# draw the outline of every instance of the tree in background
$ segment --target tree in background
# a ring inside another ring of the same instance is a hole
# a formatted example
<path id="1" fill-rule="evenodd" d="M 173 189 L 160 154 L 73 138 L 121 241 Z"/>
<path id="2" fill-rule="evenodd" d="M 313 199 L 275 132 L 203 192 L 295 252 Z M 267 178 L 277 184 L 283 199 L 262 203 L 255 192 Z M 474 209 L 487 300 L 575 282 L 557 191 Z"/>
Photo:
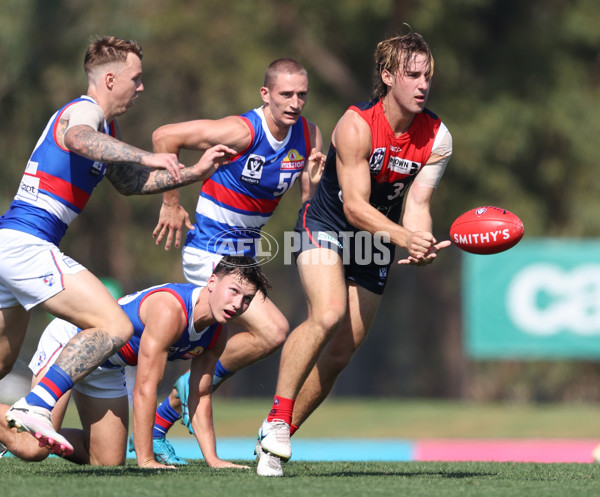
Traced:
<path id="1" fill-rule="evenodd" d="M 240 112 L 261 103 L 256 88 L 262 84 L 263 68 L 277 56 L 296 57 L 309 70 L 311 93 L 305 115 L 321 127 L 326 145 L 335 122 L 349 104 L 368 98 L 373 71 L 372 53 L 378 39 L 401 30 L 405 22 L 428 39 L 437 63 L 430 103 L 452 130 L 455 152 L 432 205 L 437 239 L 444 238 L 454 217 L 477 205 L 501 205 L 519 214 L 526 225 L 526 236 L 597 237 L 600 232 L 600 199 L 596 186 L 596 142 L 600 132 L 600 9 L 593 0 L 562 1 L 464 0 L 459 2 L 399 0 L 348 0 L 336 3 L 324 0 L 191 1 L 113 0 L 105 2 L 75 2 L 67 0 L 4 0 L 0 14 L 0 151 L 0 208 L 8 207 L 35 140 L 52 112 L 85 86 L 80 66 L 89 37 L 110 34 L 139 40 L 144 49 L 145 93 L 123 120 L 124 139 L 145 149 L 151 146 L 151 132 L 161 124 L 203 117 L 212 118 Z M 478 378 L 493 378 L 505 388 L 482 389 L 498 397 L 508 396 L 516 377 L 543 378 L 547 366 L 471 364 L 462 356 L 460 302 L 460 252 L 449 250 L 441 263 L 416 279 L 409 268 L 396 268 L 387 297 L 396 305 L 384 304 L 369 341 L 336 386 L 339 393 L 451 396 L 479 395 Z M 118 280 L 125 290 L 181 279 L 179 253 L 155 247 L 151 234 L 158 215 L 159 199 L 143 198 L 124 201 L 101 185 L 93 200 L 65 237 L 65 251 L 80 254 L 79 260 L 95 272 Z M 302 295 L 295 293 L 297 273 L 278 258 L 265 268 L 277 291 L 278 304 L 294 324 L 305 313 Z M 269 224 L 269 233 L 281 241 L 283 231 L 294 225 L 300 200 L 290 192 Z M 553 387 L 530 386 L 531 398 L 536 396 L 535 389 L 559 393 L 576 382 L 577 370 L 600 376 L 592 364 L 561 367 L 563 381 L 554 380 Z M 260 393 L 254 376 L 277 366 L 267 361 L 235 382 L 248 392 Z M 183 205 L 193 211 L 198 191 L 193 186 L 182 190 Z M 435 316 L 420 310 L 420 301 L 434 299 Z"/>

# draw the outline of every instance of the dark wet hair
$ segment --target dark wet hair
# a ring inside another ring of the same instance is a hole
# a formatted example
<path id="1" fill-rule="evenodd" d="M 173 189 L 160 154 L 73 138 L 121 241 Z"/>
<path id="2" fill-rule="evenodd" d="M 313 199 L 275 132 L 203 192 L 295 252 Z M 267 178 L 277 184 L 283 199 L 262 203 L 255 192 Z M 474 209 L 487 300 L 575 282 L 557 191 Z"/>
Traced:
<path id="1" fill-rule="evenodd" d="M 223 276 L 230 274 L 237 276 L 242 280 L 250 283 L 255 286 L 257 292 L 261 292 L 266 298 L 267 292 L 271 287 L 264 273 L 260 264 L 253 258 L 248 256 L 227 255 L 222 258 L 213 271 L 216 276 Z"/>

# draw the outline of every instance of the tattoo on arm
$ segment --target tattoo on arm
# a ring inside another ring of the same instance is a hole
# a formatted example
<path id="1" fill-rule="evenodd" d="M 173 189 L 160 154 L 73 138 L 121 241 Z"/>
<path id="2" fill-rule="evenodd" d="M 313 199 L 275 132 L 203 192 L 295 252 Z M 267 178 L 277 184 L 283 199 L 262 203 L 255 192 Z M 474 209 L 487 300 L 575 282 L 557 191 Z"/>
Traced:
<path id="1" fill-rule="evenodd" d="M 83 125 L 73 136 L 73 151 L 90 159 L 107 163 L 139 163 L 142 157 L 150 154 L 150 153 L 127 144 L 108 135 L 94 130 Z"/>
<path id="2" fill-rule="evenodd" d="M 125 343 L 123 340 L 109 335 L 106 331 L 99 329 L 87 332 L 83 331 L 74 336 L 66 345 L 56 360 L 55 364 L 65 371 L 75 383 L 80 380 L 103 363 L 112 355 L 118 351 Z"/>
<path id="3" fill-rule="evenodd" d="M 124 195 L 145 194 L 149 194 L 158 193 L 174 189 L 203 179 L 200 174 L 196 173 L 190 168 L 182 169 L 180 173 L 182 180 L 178 184 L 167 170 L 149 168 L 135 164 L 108 164 L 106 176 L 119 192 Z"/>

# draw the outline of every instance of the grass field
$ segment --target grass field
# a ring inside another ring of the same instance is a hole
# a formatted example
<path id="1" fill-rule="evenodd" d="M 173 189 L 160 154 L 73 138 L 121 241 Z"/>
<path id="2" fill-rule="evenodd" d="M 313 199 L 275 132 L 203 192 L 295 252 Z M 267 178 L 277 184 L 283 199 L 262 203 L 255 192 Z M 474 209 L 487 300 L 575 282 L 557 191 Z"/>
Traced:
<path id="1" fill-rule="evenodd" d="M 260 478 L 253 471 L 227 470 L 211 470 L 202 462 L 193 462 L 187 467 L 174 471 L 151 471 L 139 469 L 130 462 L 123 468 L 103 468 L 81 467 L 56 459 L 33 464 L 10 459 L 0 460 L 0 494 L 4 497 L 34 497 L 79 496 L 92 497 L 197 495 L 216 496 L 319 496 L 336 497 L 347 496 L 460 497 L 478 496 L 495 497 L 539 496 L 550 497 L 597 497 L 600 493 L 600 467 L 594 465 L 482 463 L 347 463 L 341 462 L 287 463 L 285 478 Z"/>
<path id="2" fill-rule="evenodd" d="M 39 463 L 25 463 L 14 458 L 0 459 L 0 497 L 85 496 L 158 496 L 187 494 L 237 496 L 388 496 L 528 496 L 600 496 L 600 464 L 546 464 L 462 462 L 289 462 L 284 467 L 286 478 L 269 479 L 256 476 L 253 468 L 249 471 L 209 469 L 201 459 L 176 471 L 157 472 L 139 469 L 131 459 L 124 468 L 80 467 L 55 458 Z M 453 438 L 592 438 L 600 436 L 600 406 L 580 404 L 514 405 L 432 401 L 358 400 L 328 400 L 297 434 L 304 437 Z M 270 404 L 269 399 L 247 400 L 219 399 L 215 399 L 215 423 L 218 437 L 248 436 L 255 433 Z M 186 434 L 185 428 L 179 424 L 174 428 L 173 436 Z M 71 412 L 66 425 L 74 425 Z"/>

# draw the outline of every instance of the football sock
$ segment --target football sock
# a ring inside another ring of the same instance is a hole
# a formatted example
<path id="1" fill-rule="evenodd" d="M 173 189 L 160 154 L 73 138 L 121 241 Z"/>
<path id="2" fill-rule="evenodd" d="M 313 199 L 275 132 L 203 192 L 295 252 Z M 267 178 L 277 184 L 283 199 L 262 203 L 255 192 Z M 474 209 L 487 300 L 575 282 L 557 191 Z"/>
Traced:
<path id="1" fill-rule="evenodd" d="M 281 420 L 289 425 L 291 424 L 293 408 L 296 399 L 289 399 L 285 398 L 275 395 L 274 400 L 271 411 L 267 417 L 267 421 L 271 422 L 275 419 Z"/>
<path id="2" fill-rule="evenodd" d="M 159 406 L 156 411 L 154 427 L 153 428 L 153 438 L 160 438 L 164 437 L 173 424 L 180 418 L 180 414 L 170 405 L 168 395 Z"/>
<path id="3" fill-rule="evenodd" d="M 293 424 L 290 424 L 290 436 L 292 436 L 299 428 L 300 427 Z"/>
<path id="4" fill-rule="evenodd" d="M 213 378 L 213 387 L 215 387 L 225 380 L 227 378 L 233 374 L 225 368 L 219 359 L 216 364 L 215 371 Z"/>
<path id="5" fill-rule="evenodd" d="M 41 407 L 52 410 L 61 396 L 73 387 L 73 382 L 70 376 L 58 366 L 52 365 L 40 381 L 25 398 L 28 405 Z"/>

